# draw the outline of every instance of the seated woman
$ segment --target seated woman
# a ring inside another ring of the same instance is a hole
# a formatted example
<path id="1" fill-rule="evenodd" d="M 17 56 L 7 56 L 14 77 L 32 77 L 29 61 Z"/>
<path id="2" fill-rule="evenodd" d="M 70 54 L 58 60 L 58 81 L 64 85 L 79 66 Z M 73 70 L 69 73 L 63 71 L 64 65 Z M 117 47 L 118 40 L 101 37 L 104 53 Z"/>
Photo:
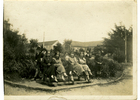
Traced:
<path id="1" fill-rule="evenodd" d="M 90 82 L 89 75 L 91 75 L 92 77 L 92 75 L 91 71 L 86 63 L 86 59 L 84 57 L 84 53 L 82 52 L 81 51 L 80 56 L 78 60 L 79 64 L 83 67 L 84 71 L 85 71 L 86 77 L 85 79 L 89 81 L 87 82 Z"/>
<path id="2" fill-rule="evenodd" d="M 57 52 L 55 53 L 55 57 L 53 57 L 54 66 L 56 67 L 56 73 L 58 73 L 61 77 L 61 78 L 65 83 L 65 79 L 64 76 L 67 76 L 65 69 L 61 61 L 60 54 L 61 53 Z"/>
<path id="3" fill-rule="evenodd" d="M 44 55 L 42 60 L 43 72 L 43 76 L 44 74 L 43 81 L 45 81 L 45 76 L 48 76 L 51 83 L 54 82 L 52 81 L 58 82 L 56 76 L 56 69 L 54 65 L 53 66 L 54 63 L 52 58 L 50 54 L 50 51 L 49 51 L 45 54 Z"/>
<path id="4" fill-rule="evenodd" d="M 76 57 L 75 57 L 73 52 L 72 51 L 68 60 L 69 64 L 68 71 L 70 80 L 74 83 L 74 81 L 73 77 L 72 72 L 75 72 L 77 74 L 78 78 L 82 75 L 84 75 L 84 70 L 80 64 L 78 64 Z"/>

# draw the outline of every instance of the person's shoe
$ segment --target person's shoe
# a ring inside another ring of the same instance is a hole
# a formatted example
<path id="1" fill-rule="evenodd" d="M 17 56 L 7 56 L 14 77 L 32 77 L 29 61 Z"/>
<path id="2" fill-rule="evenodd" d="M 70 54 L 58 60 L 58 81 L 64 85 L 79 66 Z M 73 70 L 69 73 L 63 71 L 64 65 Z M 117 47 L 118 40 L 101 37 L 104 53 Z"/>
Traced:
<path id="1" fill-rule="evenodd" d="M 56 77 L 54 77 L 54 80 L 57 84 L 58 82 L 58 81 Z"/>
<path id="2" fill-rule="evenodd" d="M 71 72 L 70 70 L 69 75 L 72 75 L 72 71 Z"/>
<path id="3" fill-rule="evenodd" d="M 69 76 L 65 73 L 64 72 L 64 76 L 66 77 Z"/>
<path id="4" fill-rule="evenodd" d="M 63 75 L 62 74 L 61 78 L 64 82 L 65 80 L 65 79 Z"/>
<path id="5" fill-rule="evenodd" d="M 52 74 L 51 76 L 52 80 L 54 77 Z"/>

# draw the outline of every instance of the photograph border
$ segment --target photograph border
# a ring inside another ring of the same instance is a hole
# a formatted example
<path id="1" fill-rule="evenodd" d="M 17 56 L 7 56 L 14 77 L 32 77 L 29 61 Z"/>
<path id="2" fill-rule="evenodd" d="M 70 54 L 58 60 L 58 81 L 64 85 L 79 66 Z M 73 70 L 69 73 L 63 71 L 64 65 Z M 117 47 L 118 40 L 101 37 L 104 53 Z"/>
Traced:
<path id="1" fill-rule="evenodd" d="M 30 99 L 37 100 L 47 100 L 52 97 L 57 98 L 52 100 L 56 100 L 58 98 L 73 99 L 77 99 L 77 100 L 79 99 L 80 100 L 84 98 L 85 99 L 90 100 L 90 99 L 94 100 L 101 99 L 101 100 L 105 99 L 108 100 L 106 99 L 115 100 L 115 99 L 119 100 L 117 99 L 122 100 L 133 100 L 137 98 L 137 84 L 138 86 L 137 81 L 138 81 L 137 78 L 137 54 L 138 56 L 137 50 L 138 46 L 137 48 L 137 35 L 138 37 L 137 28 L 137 2 L 134 0 L 112 0 L 115 1 L 122 1 L 120 2 L 125 1 L 123 2 L 129 1 L 133 1 L 133 5 L 134 3 L 133 8 L 133 95 L 127 96 L 119 96 L 121 95 L 115 96 L 117 95 L 113 96 L 108 95 L 106 96 L 101 96 L 103 95 L 98 96 L 94 95 L 95 96 L 88 95 L 80 96 L 82 95 L 72 96 L 64 95 L 66 96 L 58 95 L 54 95 L 56 96 L 52 95 L 46 96 L 42 95 L 38 96 L 14 96 L 16 95 L 12 96 L 14 95 L 10 96 L 4 95 L 4 99 L 7 100 L 32 100 Z M 4 0 L 7 1 L 18 1 L 16 2 L 21 1 L 39 1 L 37 0 Z M 71 0 L 74 1 L 98 1 L 96 0 Z M 71 1 L 69 0 L 57 0 L 58 1 L 62 1 L 60 2 L 67 1 Z M 41 0 L 43 1 L 56 1 L 56 0 Z M 101 1 L 113 1 L 111 0 L 98 0 Z M 40 1 L 42 1 L 40 0 L 38 0 Z M 3 71 L 3 69 L 1 70 Z M 1 73 L 3 74 L 3 72 Z M 3 55 L 3 52 L 2 53 Z M 2 59 L 3 61 L 3 58 Z"/>

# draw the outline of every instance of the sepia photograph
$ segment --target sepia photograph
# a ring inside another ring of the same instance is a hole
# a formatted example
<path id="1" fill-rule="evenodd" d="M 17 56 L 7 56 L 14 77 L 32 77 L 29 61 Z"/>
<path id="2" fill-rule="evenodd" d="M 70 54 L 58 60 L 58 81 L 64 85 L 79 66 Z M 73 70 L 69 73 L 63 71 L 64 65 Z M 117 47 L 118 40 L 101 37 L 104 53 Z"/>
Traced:
<path id="1" fill-rule="evenodd" d="M 97 1 L 93 0 L 87 1 L 65 1 L 53 0 L 49 1 L 45 0 L 20 0 L 22 1 L 14 0 L 4 0 L 3 3 L 3 63 L 4 97 L 5 100 L 28 100 L 31 96 L 33 100 L 41 100 L 40 97 L 46 100 L 76 100 L 80 99 L 91 100 L 113 99 L 126 100 L 137 100 L 137 19 L 136 14 L 137 8 L 137 1 L 133 0 L 103 0 Z"/>

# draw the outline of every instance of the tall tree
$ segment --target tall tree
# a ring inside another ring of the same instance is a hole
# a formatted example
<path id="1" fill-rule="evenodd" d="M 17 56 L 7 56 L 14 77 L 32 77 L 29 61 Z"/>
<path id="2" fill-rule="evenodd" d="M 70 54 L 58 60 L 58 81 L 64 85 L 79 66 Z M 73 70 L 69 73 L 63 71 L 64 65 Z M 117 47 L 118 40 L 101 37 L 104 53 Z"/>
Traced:
<path id="1" fill-rule="evenodd" d="M 103 43 L 107 50 L 107 52 L 113 54 L 116 50 L 120 49 L 119 50 L 124 52 L 125 50 L 125 31 L 128 39 L 129 38 L 132 37 L 132 31 L 130 31 L 130 30 L 125 28 L 125 26 L 119 25 L 121 26 L 117 26 L 115 23 L 115 29 L 112 29 L 112 31 L 108 33 L 109 37 L 110 38 L 105 38 Z M 131 26 L 130 28 L 132 28 Z"/>
<path id="2" fill-rule="evenodd" d="M 66 40 L 65 38 L 64 42 L 63 46 L 64 44 L 64 48 L 65 52 L 70 52 L 71 50 L 71 46 L 72 40 Z"/>
<path id="3" fill-rule="evenodd" d="M 115 29 L 112 29 L 112 31 L 108 33 L 109 37 L 110 38 L 105 38 L 103 44 L 105 48 L 106 46 L 107 53 L 115 54 L 114 55 L 114 56 L 117 61 L 118 58 L 119 62 L 120 62 L 124 61 L 124 57 L 123 57 L 125 53 L 125 34 L 127 37 L 127 41 L 126 39 L 127 43 L 129 49 L 129 45 L 132 45 L 132 27 L 131 27 L 128 29 L 126 29 L 126 27 L 122 25 L 116 25 L 115 23 Z M 131 54 L 133 53 L 129 54 L 129 55 L 133 55 Z M 128 48 L 127 50 L 129 51 Z"/>
<path id="4" fill-rule="evenodd" d="M 38 44 L 38 40 L 36 39 L 30 39 L 30 43 L 29 46 L 30 50 L 29 48 L 30 53 L 35 53 L 35 48 L 37 48 Z"/>

